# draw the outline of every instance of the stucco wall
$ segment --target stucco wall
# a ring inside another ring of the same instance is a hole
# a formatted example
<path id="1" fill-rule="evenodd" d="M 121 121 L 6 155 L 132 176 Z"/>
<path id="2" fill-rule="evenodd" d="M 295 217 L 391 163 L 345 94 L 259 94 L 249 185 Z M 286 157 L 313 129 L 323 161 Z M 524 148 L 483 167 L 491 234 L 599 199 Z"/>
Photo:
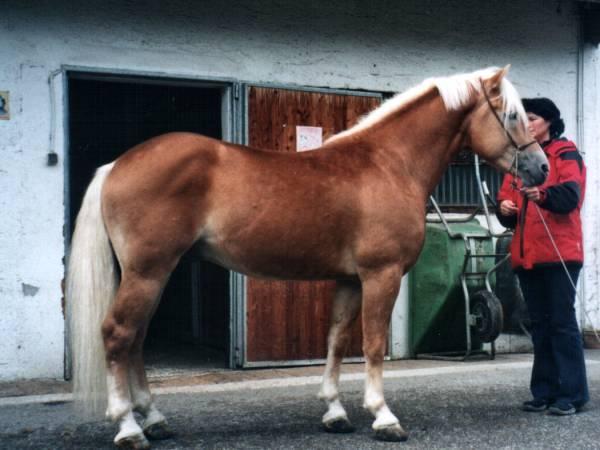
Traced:
<path id="1" fill-rule="evenodd" d="M 584 293 L 582 319 L 585 328 L 594 328 L 600 331 L 600 186 L 600 130 L 598 126 L 600 119 L 600 47 L 587 44 L 584 48 L 583 73 L 583 147 L 587 169 L 587 175 L 586 198 L 584 208 L 584 221 L 585 261 L 583 278 L 584 286 Z"/>
<path id="2" fill-rule="evenodd" d="M 4 3 L 0 17 L 0 90 L 11 91 L 11 121 L 0 121 L 0 212 L 0 380 L 21 377 L 61 377 L 63 368 L 63 325 L 60 283 L 63 275 L 64 235 L 64 129 L 63 74 L 56 75 L 51 86 L 56 92 L 56 133 L 54 149 L 59 154 L 59 166 L 45 166 L 51 121 L 48 79 L 51 73 L 66 65 L 115 70 L 142 71 L 165 75 L 200 77 L 223 77 L 252 81 L 390 91 L 400 91 L 430 76 L 469 71 L 491 65 L 513 64 L 510 77 L 523 95 L 547 95 L 553 97 L 565 115 L 568 136 L 575 137 L 577 62 L 577 20 L 570 2 L 529 1 L 497 2 L 466 1 L 338 2 L 233 1 L 223 2 L 150 2 L 142 7 L 132 1 L 42 2 L 12 0 Z"/>

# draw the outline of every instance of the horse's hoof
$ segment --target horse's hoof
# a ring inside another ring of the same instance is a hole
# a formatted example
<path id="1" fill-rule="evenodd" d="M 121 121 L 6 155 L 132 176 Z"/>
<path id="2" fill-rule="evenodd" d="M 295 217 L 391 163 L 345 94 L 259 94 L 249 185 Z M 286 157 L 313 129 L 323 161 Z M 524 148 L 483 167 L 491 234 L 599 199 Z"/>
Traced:
<path id="1" fill-rule="evenodd" d="M 171 438 L 174 436 L 174 432 L 171 430 L 166 422 L 160 422 L 153 424 L 144 429 L 144 433 L 147 438 L 151 440 L 163 440 Z"/>
<path id="2" fill-rule="evenodd" d="M 389 442 L 402 442 L 408 440 L 408 433 L 398 424 L 396 424 L 381 428 L 375 430 L 375 439 L 377 440 Z"/>
<path id="3" fill-rule="evenodd" d="M 150 443 L 143 434 L 137 434 L 122 438 L 115 442 L 116 446 L 122 449 L 133 450 L 144 450 L 150 448 Z"/>
<path id="4" fill-rule="evenodd" d="M 355 428 L 346 417 L 340 417 L 327 422 L 323 422 L 322 426 L 325 431 L 331 433 L 350 433 L 355 431 Z"/>

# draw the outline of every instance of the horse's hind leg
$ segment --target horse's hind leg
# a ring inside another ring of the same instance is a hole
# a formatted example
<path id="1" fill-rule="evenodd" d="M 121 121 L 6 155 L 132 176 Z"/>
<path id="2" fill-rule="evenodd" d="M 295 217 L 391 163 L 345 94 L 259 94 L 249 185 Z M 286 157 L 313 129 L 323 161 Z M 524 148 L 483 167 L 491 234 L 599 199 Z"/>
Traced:
<path id="1" fill-rule="evenodd" d="M 143 360 L 143 345 L 147 330 L 147 325 L 142 334 L 138 335 L 130 353 L 130 360 L 129 383 L 133 406 L 133 410 L 139 413 L 144 417 L 144 421 L 142 425 L 144 434 L 148 439 L 155 440 L 166 439 L 172 437 L 173 433 L 169 428 L 165 417 L 155 406 L 153 397 L 150 392 Z"/>
<path id="2" fill-rule="evenodd" d="M 107 416 L 112 420 L 119 423 L 119 431 L 114 440 L 118 446 L 139 449 L 148 448 L 149 444 L 141 428 L 135 420 L 133 413 L 134 408 L 130 388 L 131 353 L 134 343 L 142 339 L 157 302 L 165 281 L 167 277 L 144 277 L 132 271 L 124 270 L 119 288 L 115 300 L 104 321 L 102 327 L 108 372 L 107 378 L 108 390 L 108 399 Z"/>
<path id="3" fill-rule="evenodd" d="M 351 327 L 360 310 L 361 298 L 361 290 L 359 282 L 338 282 L 336 288 L 332 311 L 331 324 L 328 340 L 328 350 L 327 361 L 321 389 L 319 393 L 319 398 L 324 399 L 327 404 L 328 410 L 323 417 L 322 421 L 324 429 L 329 432 L 346 433 L 354 430 L 348 419 L 346 412 L 339 399 L 339 393 L 338 389 L 341 363 L 351 338 Z"/>
<path id="4" fill-rule="evenodd" d="M 375 437 L 380 440 L 389 441 L 403 441 L 407 439 L 408 435 L 401 427 L 398 420 L 386 405 L 383 392 L 383 363 L 391 314 L 397 296 L 399 292 L 402 270 L 394 265 L 378 271 L 369 271 L 361 276 L 363 293 L 362 300 L 363 344 L 363 350 L 366 361 L 366 379 L 364 407 L 374 414 L 376 418 L 372 426 L 375 431 Z"/>

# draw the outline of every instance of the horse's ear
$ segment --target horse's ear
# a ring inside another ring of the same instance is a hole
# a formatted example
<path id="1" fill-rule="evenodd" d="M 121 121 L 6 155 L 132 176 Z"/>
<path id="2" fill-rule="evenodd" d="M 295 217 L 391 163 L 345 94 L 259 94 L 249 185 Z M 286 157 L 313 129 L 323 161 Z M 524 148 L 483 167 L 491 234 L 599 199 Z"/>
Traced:
<path id="1" fill-rule="evenodd" d="M 499 69 L 496 73 L 489 78 L 486 83 L 488 91 L 491 95 L 500 95 L 500 89 L 501 83 L 504 78 L 507 74 L 510 68 L 510 63 L 503 68 Z"/>

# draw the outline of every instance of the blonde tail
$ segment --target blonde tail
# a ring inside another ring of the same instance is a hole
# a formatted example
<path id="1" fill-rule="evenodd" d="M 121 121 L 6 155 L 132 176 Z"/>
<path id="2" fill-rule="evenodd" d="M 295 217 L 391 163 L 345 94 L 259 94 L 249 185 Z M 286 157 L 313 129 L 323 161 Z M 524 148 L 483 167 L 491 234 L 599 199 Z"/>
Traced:
<path id="1" fill-rule="evenodd" d="M 107 396 L 105 354 L 101 332 L 101 325 L 115 295 L 117 286 L 117 276 L 114 258 L 109 238 L 106 231 L 101 212 L 101 193 L 106 177 L 112 169 L 114 162 L 99 168 L 87 190 L 75 226 L 68 263 L 66 291 L 66 303 L 70 337 L 74 399 L 79 410 L 89 415 L 97 415 L 105 409 Z"/>

